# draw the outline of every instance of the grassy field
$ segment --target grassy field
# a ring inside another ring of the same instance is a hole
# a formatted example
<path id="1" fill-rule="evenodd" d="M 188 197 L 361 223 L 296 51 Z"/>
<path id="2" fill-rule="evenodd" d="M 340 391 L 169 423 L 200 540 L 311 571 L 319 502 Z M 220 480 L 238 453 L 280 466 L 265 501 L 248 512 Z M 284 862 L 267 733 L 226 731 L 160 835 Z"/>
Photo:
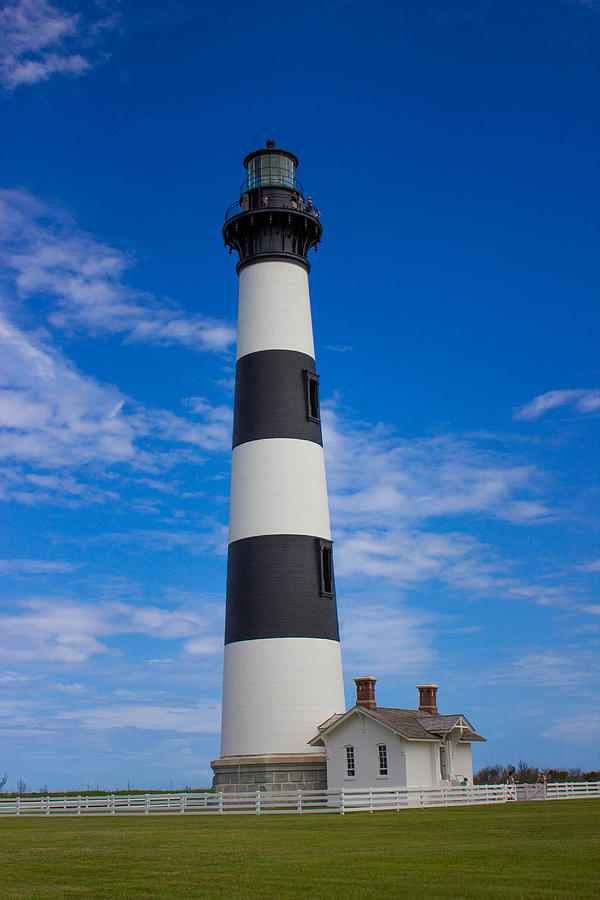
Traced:
<path id="1" fill-rule="evenodd" d="M 326 815 L 88 818 L 0 818 L 0 898 L 167 898 L 210 896 L 239 897 L 382 897 L 598 897 L 600 893 L 600 803 L 597 799 L 368 814 Z"/>

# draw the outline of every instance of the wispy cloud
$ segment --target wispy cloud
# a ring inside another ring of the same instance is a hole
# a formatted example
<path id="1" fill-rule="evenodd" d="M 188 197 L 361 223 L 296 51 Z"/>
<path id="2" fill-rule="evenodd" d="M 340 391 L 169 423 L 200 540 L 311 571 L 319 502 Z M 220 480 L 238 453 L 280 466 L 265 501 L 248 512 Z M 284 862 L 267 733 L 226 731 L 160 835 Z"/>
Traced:
<path id="1" fill-rule="evenodd" d="M 187 640 L 189 654 L 217 655 L 222 648 L 221 632 L 222 628 L 221 611 L 205 605 L 201 612 L 196 609 L 183 607 L 168 609 L 153 605 L 135 605 L 122 602 L 88 603 L 60 597 L 35 596 L 20 601 L 12 611 L 0 613 L 0 632 L 3 636 L 0 652 L 0 658 L 4 661 L 43 660 L 65 664 L 80 664 L 97 654 L 112 654 L 111 639 L 119 635 L 141 634 L 163 640 Z"/>
<path id="2" fill-rule="evenodd" d="M 569 746 L 588 743 L 597 746 L 600 736 L 600 713 L 594 710 L 587 709 L 572 715 L 562 715 L 556 717 L 549 728 L 542 732 L 542 737 L 568 741 Z"/>
<path id="3" fill-rule="evenodd" d="M 46 685 L 47 690 L 63 694 L 76 695 L 86 694 L 90 690 L 84 683 L 65 683 L 57 682 L 53 683 L 51 682 Z"/>
<path id="4" fill-rule="evenodd" d="M 513 414 L 514 418 L 518 420 L 533 420 L 537 419 L 549 411 L 564 406 L 569 406 L 584 414 L 600 411 L 600 389 L 571 389 L 569 390 L 558 390 L 550 391 L 536 397 L 531 401 L 516 409 Z"/>
<path id="5" fill-rule="evenodd" d="M 334 407 L 324 408 L 324 433 L 327 446 L 328 476 L 332 508 L 336 521 L 343 525 L 351 521 L 382 523 L 420 521 L 448 516 L 482 515 L 517 522 L 531 523 L 549 516 L 550 512 L 539 499 L 542 476 L 532 464 L 516 464 L 514 458 L 480 448 L 473 441 L 450 435 L 423 439 L 404 440 L 386 426 L 351 422 L 340 415 Z"/>
<path id="6" fill-rule="evenodd" d="M 430 613 L 395 604 L 373 603 L 370 596 L 365 603 L 354 598 L 352 602 L 344 604 L 341 622 L 342 642 L 345 664 L 360 668 L 365 667 L 378 674 L 401 673 L 417 678 L 426 676 L 439 656 L 433 646 L 435 634 L 431 626 L 436 620 L 436 616 Z"/>
<path id="7" fill-rule="evenodd" d="M 524 601 L 542 606 L 569 606 L 573 597 L 563 585 L 531 582 L 516 574 L 514 564 L 504 559 L 473 535 L 462 532 L 443 533 L 398 525 L 383 527 L 367 527 L 355 530 L 344 529 L 336 533 L 336 573 L 351 583 L 361 583 L 361 579 L 376 580 L 393 584 L 396 588 L 413 589 L 419 584 L 432 583 L 441 584 L 472 598 L 495 598 L 517 602 Z"/>
<path id="8" fill-rule="evenodd" d="M 473 553 L 478 546 L 475 540 L 466 535 L 454 534 L 445 534 L 391 527 L 342 531 L 336 544 L 336 569 L 339 575 L 349 578 L 363 576 L 387 579 L 402 587 L 436 578 L 440 579 L 451 565 L 469 558 L 473 567 Z"/>
<path id="9" fill-rule="evenodd" d="M 80 565 L 67 562 L 33 559 L 16 559 L 0 559 L 0 572 L 5 574 L 14 575 L 26 575 L 59 574 L 69 573 L 78 569 Z"/>
<path id="10" fill-rule="evenodd" d="M 224 523 L 211 520 L 204 520 L 204 528 L 183 529 L 174 525 L 168 528 L 134 529 L 124 532 L 105 533 L 89 539 L 93 542 L 104 543 L 114 543 L 120 545 L 135 544 L 154 551 L 169 552 L 180 548 L 184 548 L 195 554 L 217 553 L 222 554 L 227 552 L 227 527 Z"/>
<path id="11" fill-rule="evenodd" d="M 86 377 L 49 344 L 42 334 L 22 332 L 0 313 L 0 340 L 3 358 L 3 388 L 0 398 L 0 424 L 3 429 L 0 439 L 0 458 L 12 457 L 55 467 L 81 464 L 100 459 L 107 463 L 132 459 L 134 455 L 135 423 L 122 411 L 126 399 L 116 387 L 100 384 L 92 378 Z"/>
<path id="12" fill-rule="evenodd" d="M 224 450 L 229 446 L 231 412 L 227 407 L 196 402 L 191 407 L 191 414 L 180 416 L 168 410 L 147 408 L 126 397 L 115 386 L 102 384 L 78 371 L 50 342 L 44 332 L 23 332 L 0 313 L 0 348 L 3 360 L 3 376 L 0 391 L 0 459 L 27 467 L 7 469 L 1 473 L 4 493 L 25 503 L 38 502 L 60 497 L 72 503 L 102 501 L 115 496 L 115 485 L 105 481 L 95 486 L 89 481 L 95 466 L 103 470 L 108 466 L 123 465 L 150 472 L 168 469 L 177 459 L 177 445 L 211 453 Z M 87 465 L 85 480 L 77 480 L 70 471 Z"/>
<path id="13" fill-rule="evenodd" d="M 236 338 L 232 323 L 186 313 L 171 302 L 160 302 L 150 294 L 126 284 L 125 273 L 134 265 L 132 256 L 101 241 L 79 228 L 65 211 L 45 204 L 24 190 L 0 190 L 0 229 L 4 235 L 4 251 L 5 265 L 14 278 L 18 297 L 47 296 L 54 306 L 47 319 L 51 325 L 72 334 L 83 332 L 90 335 L 120 335 L 130 342 L 184 346 L 193 350 L 221 352 L 227 350 Z"/>
<path id="14" fill-rule="evenodd" d="M 171 731 L 190 733 L 219 734 L 220 728 L 220 706 L 207 704 L 187 707 L 178 707 L 138 704 L 111 704 L 111 706 L 77 710 L 60 714 L 58 718 L 64 720 L 77 720 L 86 728 L 93 731 L 128 727 L 148 730 Z"/>
<path id="15" fill-rule="evenodd" d="M 580 571 L 591 572 L 600 572 L 600 558 L 597 558 L 576 566 L 575 568 L 579 569 Z"/>
<path id="16" fill-rule="evenodd" d="M 21 85 L 29 85 L 45 81 L 55 75 L 80 75 L 86 73 L 102 58 L 98 51 L 98 45 L 106 31 L 113 29 L 118 25 L 119 18 L 116 11 L 104 16 L 89 17 L 80 13 L 70 13 L 47 0 L 12 0 L 0 12 L 0 81 L 5 89 L 11 90 Z M 98 14 L 102 10 L 98 4 Z"/>
<path id="17" fill-rule="evenodd" d="M 597 653 L 579 645 L 572 646 L 566 645 L 560 648 L 531 647 L 516 659 L 507 663 L 502 667 L 502 671 L 495 674 L 492 680 L 543 687 L 572 687 L 576 685 L 586 686 L 595 683 L 600 670 L 600 661 Z"/>
<path id="18" fill-rule="evenodd" d="M 533 582 L 519 576 L 518 567 L 480 539 L 484 519 L 501 519 L 522 527 L 554 520 L 555 516 L 540 496 L 545 478 L 533 464 L 519 461 L 513 446 L 508 454 L 478 445 L 474 437 L 466 438 L 450 435 L 425 439 L 402 440 L 390 428 L 349 421 L 331 406 L 323 412 L 332 516 L 336 546 L 336 573 L 350 583 L 361 583 L 361 579 L 392 583 L 398 588 L 408 589 L 427 582 L 441 584 L 474 598 L 489 597 L 557 606 L 569 604 L 572 598 L 564 586 Z"/>

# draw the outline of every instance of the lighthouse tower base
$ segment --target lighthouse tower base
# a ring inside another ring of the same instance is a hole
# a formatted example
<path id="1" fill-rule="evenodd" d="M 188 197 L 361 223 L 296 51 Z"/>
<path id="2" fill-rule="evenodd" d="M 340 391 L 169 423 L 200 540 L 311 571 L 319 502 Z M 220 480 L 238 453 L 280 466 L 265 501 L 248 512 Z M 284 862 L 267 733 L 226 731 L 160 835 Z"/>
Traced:
<path id="1" fill-rule="evenodd" d="M 312 752 L 300 754 L 253 755 L 223 757 L 210 763 L 214 773 L 212 791 L 233 792 L 256 791 L 321 790 L 327 788 L 326 755 Z"/>

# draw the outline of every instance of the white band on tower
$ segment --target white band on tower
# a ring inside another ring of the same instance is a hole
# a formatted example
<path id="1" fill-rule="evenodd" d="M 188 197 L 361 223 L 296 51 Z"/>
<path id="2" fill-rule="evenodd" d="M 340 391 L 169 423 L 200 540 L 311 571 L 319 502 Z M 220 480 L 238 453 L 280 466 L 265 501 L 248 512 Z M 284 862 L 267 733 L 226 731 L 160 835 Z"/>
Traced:
<path id="1" fill-rule="evenodd" d="M 315 442 L 285 438 L 249 441 L 235 447 L 232 458 L 229 542 L 247 537 L 270 534 L 302 534 L 331 539 L 323 447 Z"/>
<path id="2" fill-rule="evenodd" d="M 314 358 L 314 349 L 308 279 L 308 274 L 304 267 L 290 261 L 267 261 L 245 267 L 239 274 L 239 301 L 237 359 L 247 354 L 265 350 L 280 349 L 297 351 Z"/>

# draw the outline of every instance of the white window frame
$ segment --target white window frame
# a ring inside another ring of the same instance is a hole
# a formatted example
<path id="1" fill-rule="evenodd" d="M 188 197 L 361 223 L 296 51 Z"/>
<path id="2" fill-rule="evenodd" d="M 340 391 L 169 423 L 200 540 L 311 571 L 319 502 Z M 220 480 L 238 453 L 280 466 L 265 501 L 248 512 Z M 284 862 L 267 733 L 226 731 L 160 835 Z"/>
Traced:
<path id="1" fill-rule="evenodd" d="M 389 768 L 387 748 L 387 744 L 383 743 L 378 743 L 377 747 L 378 753 L 378 777 L 388 777 L 389 773 Z M 384 767 L 386 771 L 382 771 Z"/>
<path id="2" fill-rule="evenodd" d="M 345 750 L 346 778 L 356 778 L 356 764 L 355 749 L 353 745 L 346 745 Z"/>

